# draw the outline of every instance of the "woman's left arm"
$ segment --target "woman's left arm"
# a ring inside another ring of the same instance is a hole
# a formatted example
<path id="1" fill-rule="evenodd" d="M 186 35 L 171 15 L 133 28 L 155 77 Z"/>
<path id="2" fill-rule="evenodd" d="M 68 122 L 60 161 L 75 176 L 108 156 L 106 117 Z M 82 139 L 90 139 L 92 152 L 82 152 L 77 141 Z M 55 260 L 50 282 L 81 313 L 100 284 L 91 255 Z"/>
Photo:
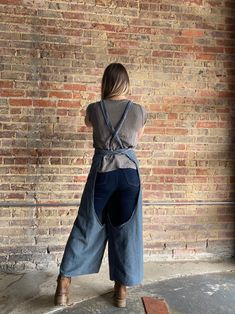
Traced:
<path id="1" fill-rule="evenodd" d="M 92 125 L 90 121 L 89 120 L 88 116 L 86 114 L 85 119 L 85 125 L 88 127 L 92 127 Z"/>
<path id="2" fill-rule="evenodd" d="M 137 136 L 138 140 L 141 138 L 144 132 L 144 130 L 145 126 L 144 126 L 138 131 Z"/>
<path id="3" fill-rule="evenodd" d="M 92 127 L 92 124 L 90 120 L 91 112 L 90 113 L 91 109 L 91 106 L 89 105 L 86 110 L 85 117 L 85 125 L 88 127 Z"/>

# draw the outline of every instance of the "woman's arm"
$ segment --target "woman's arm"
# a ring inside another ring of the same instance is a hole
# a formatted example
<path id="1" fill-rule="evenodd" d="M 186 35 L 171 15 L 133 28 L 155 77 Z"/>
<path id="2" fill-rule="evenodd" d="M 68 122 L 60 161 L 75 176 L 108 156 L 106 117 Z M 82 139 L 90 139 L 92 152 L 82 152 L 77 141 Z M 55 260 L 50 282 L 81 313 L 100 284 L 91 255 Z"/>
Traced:
<path id="1" fill-rule="evenodd" d="M 140 129 L 139 130 L 137 134 L 137 138 L 140 139 L 142 136 L 144 132 L 145 125 Z"/>
<path id="2" fill-rule="evenodd" d="M 85 120 L 85 125 L 88 127 L 92 127 L 91 120 L 90 122 L 91 118 L 90 120 L 91 112 L 91 105 L 88 105 L 87 109 L 86 107 Z"/>
<path id="3" fill-rule="evenodd" d="M 88 127 L 92 127 L 92 125 L 88 118 L 87 114 L 85 117 L 85 125 Z"/>
<path id="4" fill-rule="evenodd" d="M 138 140 L 141 138 L 144 132 L 145 125 L 147 120 L 147 113 L 145 109 L 143 108 L 145 107 L 140 106 L 142 115 L 142 126 L 138 131 L 137 136 Z"/>

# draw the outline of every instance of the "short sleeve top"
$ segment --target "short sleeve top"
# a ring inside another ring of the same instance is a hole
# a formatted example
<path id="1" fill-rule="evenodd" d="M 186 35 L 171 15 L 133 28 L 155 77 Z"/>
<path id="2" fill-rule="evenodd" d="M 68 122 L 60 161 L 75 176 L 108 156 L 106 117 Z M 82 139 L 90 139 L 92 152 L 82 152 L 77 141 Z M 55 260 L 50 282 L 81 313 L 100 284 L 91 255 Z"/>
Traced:
<path id="1" fill-rule="evenodd" d="M 113 141 L 110 146 L 111 133 L 105 122 L 100 106 L 100 102 L 96 102 L 88 105 L 86 112 L 87 119 L 89 120 L 92 125 L 93 129 L 93 147 L 100 149 L 110 149 L 114 150 L 120 148 L 120 144 L 116 141 Z M 122 142 L 124 148 L 135 148 L 137 144 L 138 138 L 138 131 L 143 127 L 146 122 L 147 118 L 147 114 L 145 109 L 141 106 L 139 104 L 133 103 L 128 112 L 125 120 L 119 133 L 119 136 Z M 100 172 L 105 172 L 115 170 L 119 168 L 136 168 L 135 164 L 125 155 L 108 155 L 104 156 Z M 123 100 L 104 100 L 104 102 L 112 124 L 115 129 L 122 115 L 129 100 L 125 99 Z"/>

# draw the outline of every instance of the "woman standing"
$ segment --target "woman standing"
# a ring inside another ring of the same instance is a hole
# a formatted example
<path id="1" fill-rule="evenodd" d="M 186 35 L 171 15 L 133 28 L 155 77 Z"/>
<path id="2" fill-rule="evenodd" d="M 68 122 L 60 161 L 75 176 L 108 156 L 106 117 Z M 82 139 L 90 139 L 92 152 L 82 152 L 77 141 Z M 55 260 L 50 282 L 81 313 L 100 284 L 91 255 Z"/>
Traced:
<path id="1" fill-rule="evenodd" d="M 112 63 L 104 71 L 101 90 L 102 100 L 91 104 L 87 107 L 85 121 L 86 125 L 93 128 L 93 145 L 95 150 L 89 175 L 84 189 L 78 214 L 67 242 L 60 269 L 60 273 L 57 280 L 57 287 L 54 300 L 55 305 L 66 305 L 68 301 L 68 289 L 71 282 L 71 277 L 81 275 L 95 273 L 99 271 L 107 241 L 108 241 L 108 252 L 110 279 L 115 281 L 114 290 L 114 302 L 117 307 L 126 307 L 126 286 L 133 286 L 141 283 L 143 276 L 143 251 L 142 228 L 142 199 L 138 163 L 133 149 L 142 134 L 146 120 L 146 113 L 144 109 L 126 98 L 129 92 L 129 79 L 128 74 L 124 66 L 118 63 Z"/>

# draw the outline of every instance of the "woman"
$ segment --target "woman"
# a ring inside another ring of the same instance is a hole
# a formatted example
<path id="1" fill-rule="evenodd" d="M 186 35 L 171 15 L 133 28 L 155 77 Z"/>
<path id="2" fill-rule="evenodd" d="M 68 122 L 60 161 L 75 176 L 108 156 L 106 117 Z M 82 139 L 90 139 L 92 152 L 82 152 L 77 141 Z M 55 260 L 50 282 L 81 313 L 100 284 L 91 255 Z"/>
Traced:
<path id="1" fill-rule="evenodd" d="M 102 100 L 91 104 L 87 107 L 85 121 L 86 125 L 93 128 L 93 144 L 95 151 L 91 167 L 82 197 L 78 215 L 75 221 L 67 243 L 60 268 L 60 273 L 57 280 L 57 287 L 54 300 L 55 305 L 66 305 L 68 301 L 68 290 L 73 276 L 95 273 L 99 271 L 107 241 L 108 247 L 110 279 L 115 281 L 114 290 L 114 297 L 115 305 L 119 307 L 126 307 L 126 286 L 133 286 L 141 283 L 143 275 L 143 252 L 142 229 L 142 200 L 137 159 L 133 150 L 142 134 L 146 120 L 146 112 L 141 106 L 133 103 L 126 98 L 129 92 L 129 79 L 128 74 L 124 66 L 118 63 L 112 63 L 104 71 L 101 90 Z"/>

